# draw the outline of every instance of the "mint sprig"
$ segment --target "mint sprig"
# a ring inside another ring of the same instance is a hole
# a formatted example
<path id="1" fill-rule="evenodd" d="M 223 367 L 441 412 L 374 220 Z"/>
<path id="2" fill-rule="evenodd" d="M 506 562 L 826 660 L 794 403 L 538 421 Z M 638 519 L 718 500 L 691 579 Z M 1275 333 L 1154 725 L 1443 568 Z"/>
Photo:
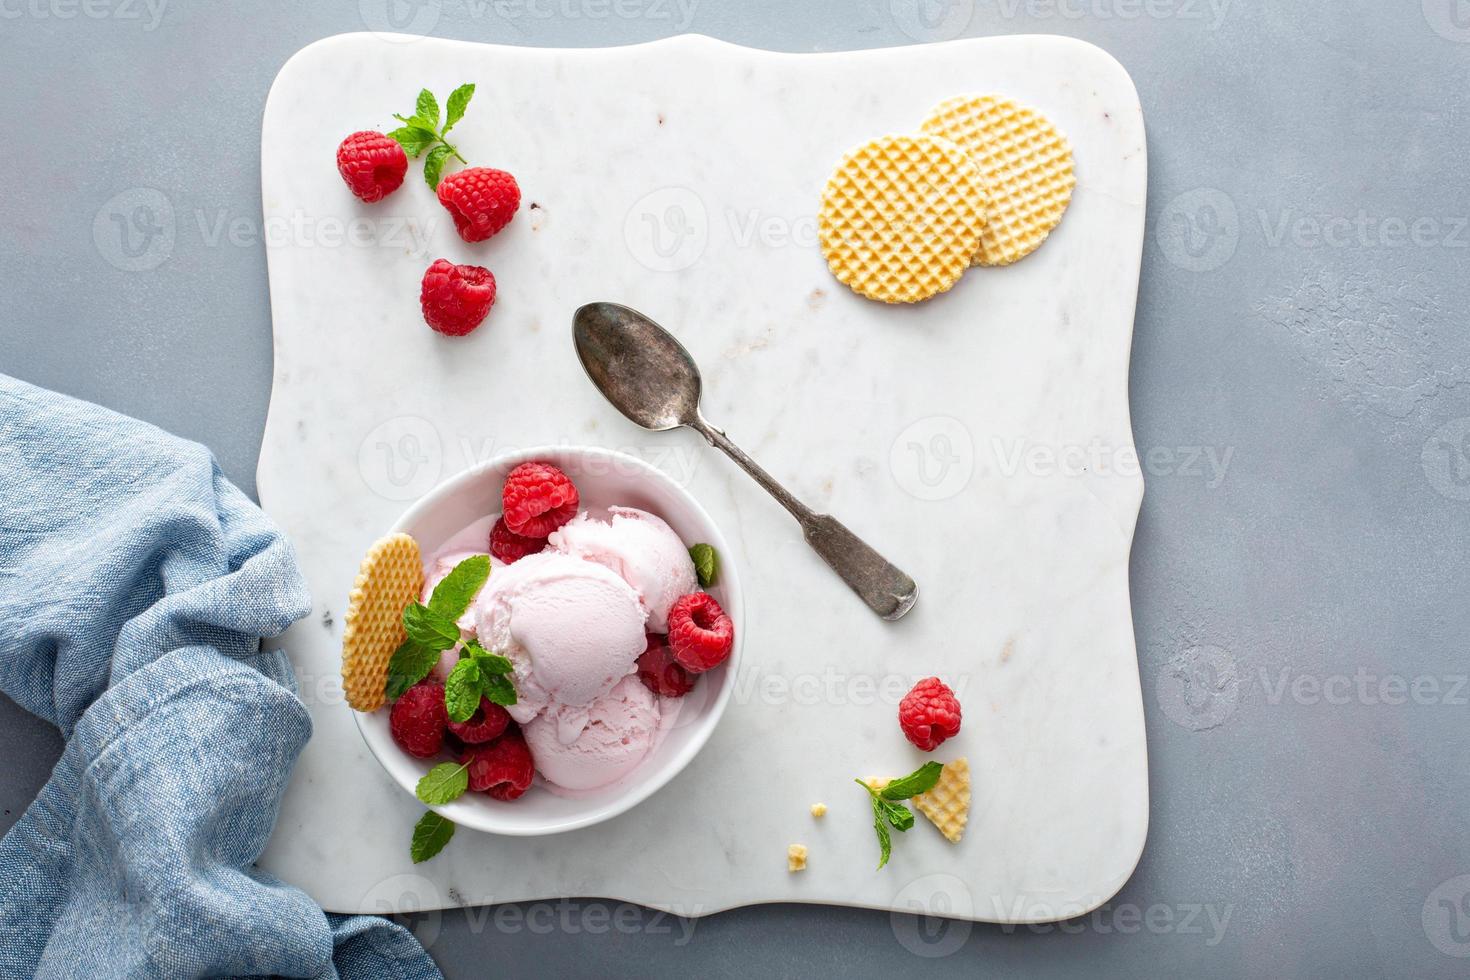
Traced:
<path id="1" fill-rule="evenodd" d="M 453 126 L 462 119 L 475 90 L 474 83 L 466 83 L 455 89 L 447 99 L 446 113 L 441 129 L 439 104 L 430 90 L 422 89 L 417 97 L 414 113 L 410 116 L 395 114 L 394 118 L 402 122 L 403 126 L 388 133 L 389 137 L 400 143 L 408 155 L 417 158 L 427 149 L 429 153 L 425 160 L 424 175 L 430 189 L 437 189 L 444 165 L 451 156 L 468 166 L 468 162 L 446 138 Z"/>
<path id="2" fill-rule="evenodd" d="M 889 827 L 904 833 L 914 825 L 914 814 L 901 801 L 929 791 L 937 783 L 943 768 L 941 763 L 930 761 L 907 776 L 890 781 L 880 790 L 876 790 L 860 778 L 853 780 L 868 792 L 874 816 L 874 826 L 880 846 L 880 861 L 877 867 L 881 869 L 888 863 L 891 853 L 891 839 Z"/>
<path id="3" fill-rule="evenodd" d="M 718 555 L 714 547 L 706 543 L 698 543 L 689 548 L 689 552 L 695 568 L 699 584 L 703 588 L 709 588 L 713 583 L 717 573 L 718 563 Z"/>
<path id="4" fill-rule="evenodd" d="M 425 862 L 438 854 L 447 844 L 454 834 L 455 825 L 446 818 L 431 810 L 425 813 L 415 826 L 411 843 L 411 857 L 414 864 Z"/>
<path id="5" fill-rule="evenodd" d="M 389 663 L 386 690 L 387 698 L 395 700 L 425 677 L 438 662 L 441 651 L 453 648 L 462 638 L 456 621 L 463 615 L 487 580 L 490 572 L 490 560 L 488 555 L 474 555 L 458 563 L 433 591 L 427 606 L 414 601 L 405 607 L 402 616 L 408 638 L 395 652 Z"/>

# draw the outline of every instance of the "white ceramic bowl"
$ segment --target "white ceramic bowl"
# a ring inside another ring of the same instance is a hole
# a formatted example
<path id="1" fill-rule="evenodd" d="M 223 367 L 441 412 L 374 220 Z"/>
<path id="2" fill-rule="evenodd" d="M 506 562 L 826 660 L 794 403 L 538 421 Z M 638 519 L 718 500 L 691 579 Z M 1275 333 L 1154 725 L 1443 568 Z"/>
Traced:
<path id="1" fill-rule="evenodd" d="M 545 447 L 504 455 L 452 477 L 418 500 L 389 531 L 413 535 L 426 557 L 475 520 L 500 512 L 500 493 L 507 472 L 524 461 L 542 460 L 560 467 L 576 483 L 584 510 L 621 505 L 645 509 L 663 518 L 687 545 L 706 541 L 717 549 L 720 562 L 717 582 L 709 589 L 735 624 L 735 644 L 731 655 L 723 665 L 702 675 L 694 689 L 683 699 L 678 719 L 654 752 L 632 773 L 603 790 L 574 798 L 554 795 L 538 783 L 519 800 L 502 802 L 480 793 L 468 793 L 449 805 L 433 808 L 460 826 L 505 835 L 545 835 L 589 826 L 621 814 L 656 792 L 678 774 L 705 744 L 726 708 L 741 653 L 743 634 L 743 601 L 738 567 L 723 535 L 699 503 L 665 473 L 632 456 L 595 447 Z M 353 713 L 359 729 L 378 762 L 406 792 L 413 796 L 417 782 L 431 767 L 450 757 L 422 760 L 406 755 L 391 739 L 387 706 L 372 714 Z"/>

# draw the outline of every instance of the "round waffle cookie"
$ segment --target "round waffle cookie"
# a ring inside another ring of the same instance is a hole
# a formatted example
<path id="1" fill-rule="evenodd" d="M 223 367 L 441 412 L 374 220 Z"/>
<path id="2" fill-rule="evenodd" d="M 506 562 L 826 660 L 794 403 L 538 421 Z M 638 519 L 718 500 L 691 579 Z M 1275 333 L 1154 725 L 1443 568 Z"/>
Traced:
<path id="1" fill-rule="evenodd" d="M 964 151 L 948 139 L 923 136 L 886 136 L 864 144 L 847 153 L 828 182 L 822 196 L 818 227 L 821 249 L 835 277 L 860 295 L 887 303 L 918 302 L 950 289 L 965 271 L 978 248 L 986 217 L 986 194 L 977 168 Z"/>
<path id="2" fill-rule="evenodd" d="M 993 267 L 1012 263 L 1037 249 L 1059 222 L 1070 201 L 1076 181 L 1070 144 L 1044 116 L 1011 100 L 989 95 L 954 97 L 935 106 L 920 128 L 924 133 L 953 140 L 969 154 L 979 169 L 989 196 L 989 216 L 973 264 Z"/>
<path id="3" fill-rule="evenodd" d="M 407 639 L 402 620 L 403 609 L 420 596 L 424 581 L 423 561 L 417 542 L 407 534 L 397 533 L 375 542 L 362 561 L 344 618 L 342 658 L 342 677 L 348 705 L 361 712 L 373 712 L 384 704 L 389 662 L 394 652 Z"/>

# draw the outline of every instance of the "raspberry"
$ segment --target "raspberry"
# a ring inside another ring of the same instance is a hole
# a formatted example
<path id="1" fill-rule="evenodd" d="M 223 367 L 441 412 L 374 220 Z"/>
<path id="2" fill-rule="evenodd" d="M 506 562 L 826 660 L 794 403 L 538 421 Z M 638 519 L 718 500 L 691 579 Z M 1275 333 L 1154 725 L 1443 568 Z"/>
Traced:
<path id="1" fill-rule="evenodd" d="M 936 677 L 929 677 L 918 682 L 901 700 L 898 711 L 899 724 L 907 739 L 921 750 L 932 751 L 947 739 L 957 734 L 961 725 L 961 707 L 952 690 Z"/>
<path id="2" fill-rule="evenodd" d="M 437 193 L 439 201 L 450 213 L 460 237 L 470 243 L 484 241 L 498 232 L 508 224 L 519 206 L 520 191 L 514 176 L 504 171 L 483 167 L 473 167 L 448 175 L 438 184 Z"/>
<path id="3" fill-rule="evenodd" d="M 433 262 L 423 275 L 420 300 L 424 317 L 429 326 L 436 331 L 451 336 L 467 335 L 483 322 L 495 300 L 496 284 L 493 274 L 482 266 L 456 265 L 442 258 Z"/>
<path id="4" fill-rule="evenodd" d="M 469 789 L 487 793 L 495 799 L 506 801 L 517 799 L 530 787 L 534 774 L 534 764 L 530 750 L 518 727 L 512 725 L 500 738 L 487 744 L 472 746 L 460 757 L 459 762 L 468 765 Z"/>
<path id="5" fill-rule="evenodd" d="M 509 530 L 524 537 L 544 538 L 576 515 L 579 504 L 579 494 L 571 480 L 557 467 L 541 462 L 528 462 L 515 467 L 507 476 L 503 491 L 503 519 Z"/>
<path id="6" fill-rule="evenodd" d="M 444 685 L 431 681 L 423 681 L 410 688 L 392 707 L 390 714 L 390 731 L 394 740 L 405 753 L 418 758 L 432 757 L 443 748 L 447 721 Z"/>
<path id="7" fill-rule="evenodd" d="M 337 152 L 337 164 L 339 172 L 354 195 L 366 203 L 378 202 L 401 185 L 406 174 L 408 163 L 405 151 L 396 141 L 382 134 L 371 131 L 361 131 L 349 135 L 340 145 Z"/>
<path id="8" fill-rule="evenodd" d="M 733 622 L 712 596 L 704 592 L 695 592 L 684 596 L 673 602 L 668 615 L 669 632 L 668 640 L 678 663 L 692 674 L 702 673 L 722 663 L 729 655 L 733 647 Z"/>
<path id="9" fill-rule="evenodd" d="M 650 633 L 647 637 L 647 647 L 637 662 L 637 673 L 639 678 L 648 689 L 656 694 L 669 697 L 682 697 L 692 689 L 697 679 L 676 661 L 666 636 Z"/>
<path id="10" fill-rule="evenodd" d="M 494 558 L 505 564 L 511 564 L 526 556 L 541 552 L 546 544 L 545 539 L 524 536 L 511 531 L 503 518 L 496 519 L 489 536 L 489 551 Z"/>
<path id="11" fill-rule="evenodd" d="M 466 745 L 477 745 L 489 742 L 501 735 L 510 724 L 510 716 L 504 708 L 482 697 L 480 706 L 472 716 L 465 722 L 448 721 L 448 727 L 453 736 Z"/>

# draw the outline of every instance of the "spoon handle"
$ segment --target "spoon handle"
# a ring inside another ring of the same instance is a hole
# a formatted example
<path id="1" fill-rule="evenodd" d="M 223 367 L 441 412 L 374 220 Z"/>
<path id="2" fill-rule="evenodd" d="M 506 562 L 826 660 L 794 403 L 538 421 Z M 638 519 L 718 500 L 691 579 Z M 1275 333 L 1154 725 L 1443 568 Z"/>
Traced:
<path id="1" fill-rule="evenodd" d="M 833 517 L 814 512 L 786 489 L 728 438 L 723 432 L 700 417 L 690 425 L 716 447 L 723 451 L 783 505 L 800 523 L 806 541 L 873 611 L 886 620 L 899 620 L 913 607 L 917 598 L 917 586 L 913 579 L 894 565 Z"/>

